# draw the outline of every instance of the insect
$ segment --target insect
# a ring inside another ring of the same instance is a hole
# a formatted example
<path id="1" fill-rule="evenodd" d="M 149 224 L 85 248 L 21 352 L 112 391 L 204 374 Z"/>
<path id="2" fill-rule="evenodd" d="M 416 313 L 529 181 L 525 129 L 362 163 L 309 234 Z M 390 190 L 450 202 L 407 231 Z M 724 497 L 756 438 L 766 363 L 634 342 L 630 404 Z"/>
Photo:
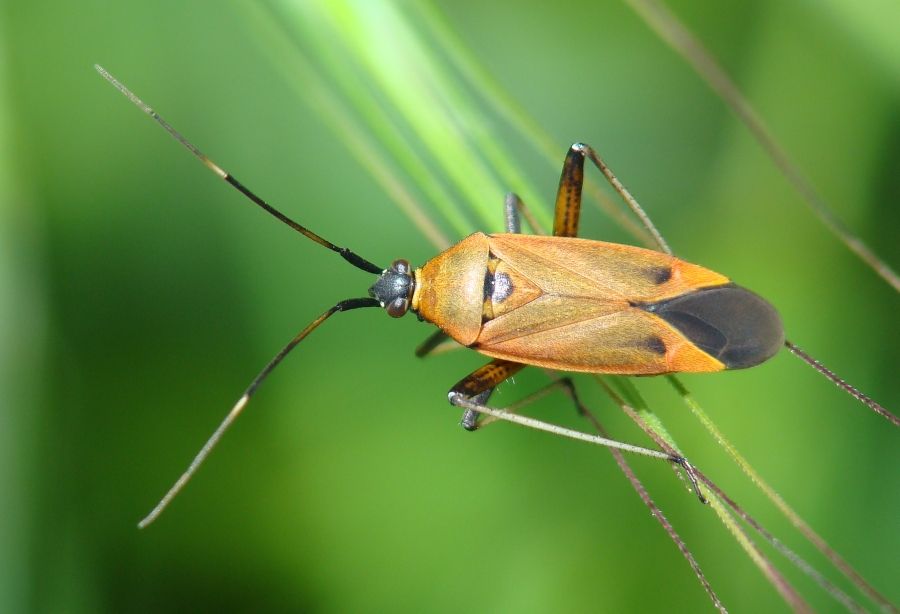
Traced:
<path id="1" fill-rule="evenodd" d="M 485 405 L 495 387 L 528 365 L 563 371 L 632 375 L 652 375 L 680 372 L 709 372 L 751 367 L 772 357 L 784 343 L 783 326 L 775 309 L 766 301 L 720 274 L 655 250 L 577 238 L 585 159 L 589 159 L 602 172 L 660 242 L 665 245 L 643 211 L 592 148 L 576 142 L 565 157 L 557 195 L 552 237 L 521 234 L 520 213 L 528 212 L 521 200 L 511 193 L 506 200 L 506 233 L 490 234 L 476 232 L 417 268 L 398 258 L 385 270 L 346 248 L 331 243 L 278 211 L 214 163 L 108 72 L 97 65 L 98 72 L 215 173 L 258 206 L 316 243 L 336 252 L 353 266 L 378 276 L 365 297 L 342 300 L 308 324 L 258 374 L 180 478 L 139 526 L 144 527 L 156 518 L 191 477 L 264 380 L 292 349 L 334 313 L 378 306 L 396 319 L 410 311 L 439 329 L 416 353 L 426 355 L 447 337 L 492 359 L 453 386 L 448 395 L 450 403 L 465 409 L 463 427 L 476 429 L 478 414 L 493 411 Z M 606 445 L 672 461 L 682 466 L 693 480 L 690 466 L 684 458 L 611 440 L 601 440 Z"/>

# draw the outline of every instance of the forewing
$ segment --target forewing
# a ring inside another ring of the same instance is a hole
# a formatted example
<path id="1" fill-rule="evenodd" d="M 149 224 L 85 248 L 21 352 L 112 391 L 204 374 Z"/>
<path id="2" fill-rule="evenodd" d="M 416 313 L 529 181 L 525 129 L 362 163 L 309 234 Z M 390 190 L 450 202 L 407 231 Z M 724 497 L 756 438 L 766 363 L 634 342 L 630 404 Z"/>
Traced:
<path id="1" fill-rule="evenodd" d="M 701 287 L 728 284 L 728 279 L 709 270 L 651 250 L 587 240 L 523 235 L 491 235 L 490 253 L 518 272 L 542 291 L 539 297 L 486 322 L 472 347 L 485 355 L 561 370 L 629 374 L 655 374 L 679 371 L 716 371 L 724 368 L 723 364 L 698 348 L 663 319 L 638 306 L 682 295 Z"/>
<path id="2" fill-rule="evenodd" d="M 699 288 L 728 284 L 730 279 L 705 268 L 691 264 L 663 253 L 631 246 L 582 239 L 525 235 L 500 234 L 490 236 L 490 250 L 493 255 L 520 271 L 547 294 L 596 298 L 634 303 L 655 302 L 675 297 Z"/>
<path id="3" fill-rule="evenodd" d="M 473 348 L 486 355 L 559 370 L 625 374 L 656 374 L 680 371 L 717 371 L 723 368 L 722 363 L 699 350 L 678 332 L 658 317 L 639 309 L 612 302 L 544 296 L 510 313 L 485 323 L 481 333 Z"/>

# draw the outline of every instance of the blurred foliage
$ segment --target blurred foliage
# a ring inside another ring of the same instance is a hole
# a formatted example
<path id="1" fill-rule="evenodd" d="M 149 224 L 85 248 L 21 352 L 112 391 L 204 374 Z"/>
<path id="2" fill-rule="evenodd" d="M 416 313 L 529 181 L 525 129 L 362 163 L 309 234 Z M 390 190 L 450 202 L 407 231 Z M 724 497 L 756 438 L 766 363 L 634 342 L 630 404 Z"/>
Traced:
<path id="1" fill-rule="evenodd" d="M 417 361 L 411 349 L 432 330 L 410 318 L 395 323 L 373 310 L 340 315 L 308 339 L 273 376 L 191 486 L 153 528 L 139 533 L 134 524 L 162 494 L 260 367 L 300 328 L 337 299 L 363 295 L 371 279 L 255 210 L 193 160 L 96 75 L 91 64 L 101 62 L 236 177 L 312 229 L 380 264 L 402 256 L 420 264 L 436 252 L 302 95 L 247 3 L 180 2 L 130 3 L 8 0 L 0 5 L 0 393 L 0 611 L 192 611 L 696 611 L 710 605 L 690 570 L 604 451 L 500 424 L 473 435 L 459 430 L 445 390 L 484 360 L 468 351 Z M 821 228 L 751 138 L 699 79 L 624 6 L 615 2 L 494 3 L 439 1 L 450 26 L 486 68 L 558 143 L 560 164 L 570 142 L 594 144 L 650 213 L 678 255 L 724 272 L 777 304 L 792 339 L 895 411 L 898 353 L 897 295 Z M 755 2 L 671 2 L 671 6 L 715 53 L 840 216 L 896 268 L 900 186 L 900 88 L 895 39 L 884 27 L 900 19 L 891 3 L 865 3 Z M 756 467 L 862 574 L 897 602 L 900 490 L 896 431 L 785 353 L 757 370 L 684 378 L 690 390 Z M 725 604 L 737 611 L 784 610 L 784 604 L 728 535 L 659 463 L 634 458 L 633 465 L 696 555 Z M 825 567 L 698 426 L 664 380 L 644 379 L 636 384 L 693 460 L 796 550 Z M 559 177 L 500 122 L 490 130 L 548 209 Z M 619 439 L 646 442 L 588 379 L 581 392 Z M 468 230 L 502 224 L 502 203 L 492 192 L 475 212 L 458 184 L 449 193 L 469 207 Z M 583 236 L 629 242 L 628 235 L 590 208 L 581 227 Z M 524 374 L 498 391 L 496 402 L 505 405 L 547 381 L 540 372 Z M 533 410 L 536 416 L 582 427 L 562 396 L 552 395 Z M 790 568 L 788 576 L 821 611 L 837 607 Z M 418 63 L 408 56 L 391 75 L 401 89 Z M 455 239 L 459 228 L 435 212 L 434 223 Z M 427 124 L 411 135 L 429 141 Z"/>

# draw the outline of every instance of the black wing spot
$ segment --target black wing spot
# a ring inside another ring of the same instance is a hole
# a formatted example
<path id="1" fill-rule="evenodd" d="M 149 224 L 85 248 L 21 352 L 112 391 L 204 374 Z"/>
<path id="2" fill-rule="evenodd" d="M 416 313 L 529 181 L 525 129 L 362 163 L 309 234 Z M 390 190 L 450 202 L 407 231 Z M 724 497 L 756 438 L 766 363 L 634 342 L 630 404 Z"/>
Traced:
<path id="1" fill-rule="evenodd" d="M 761 363 L 774 355 L 784 343 L 783 327 L 777 311 L 766 301 L 757 295 L 741 287 L 729 284 L 700 290 L 658 303 L 640 305 L 640 307 L 661 317 L 702 350 L 721 361 L 728 369 L 745 368 Z"/>
<path id="2" fill-rule="evenodd" d="M 665 283 L 671 279 L 672 275 L 672 269 L 668 266 L 662 266 L 658 267 L 655 267 L 649 271 L 651 278 L 655 284 L 660 285 Z"/>
<path id="3" fill-rule="evenodd" d="M 662 356 L 666 354 L 667 349 L 662 339 L 658 336 L 650 336 L 640 346 L 652 353 Z"/>

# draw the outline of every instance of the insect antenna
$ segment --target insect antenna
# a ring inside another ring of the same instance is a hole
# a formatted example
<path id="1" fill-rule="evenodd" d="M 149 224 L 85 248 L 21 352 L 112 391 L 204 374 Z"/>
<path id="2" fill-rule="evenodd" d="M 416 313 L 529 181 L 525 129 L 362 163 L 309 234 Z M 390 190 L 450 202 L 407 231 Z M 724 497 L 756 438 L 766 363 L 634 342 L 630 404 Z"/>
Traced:
<path id="1" fill-rule="evenodd" d="M 365 271 L 380 275 L 383 271 L 383 267 L 378 267 L 347 248 L 337 246 L 296 222 L 274 207 L 269 204 L 220 167 L 177 131 L 162 117 L 102 67 L 95 64 L 95 68 L 99 74 L 124 95 L 136 106 L 152 118 L 170 135 L 185 147 L 209 169 L 232 186 L 258 206 L 291 228 L 322 246 L 338 253 L 347 261 L 354 266 Z"/>
<path id="2" fill-rule="evenodd" d="M 243 411 L 252 396 L 265 379 L 300 342 L 332 315 L 338 312 L 367 307 L 380 307 L 379 301 L 372 298 L 358 298 L 341 301 L 320 315 L 302 330 L 286 345 L 279 351 L 253 380 L 191 462 L 188 467 L 151 511 L 138 523 L 138 527 L 143 529 L 156 520 L 174 498 L 184 487 L 218 443 L 224 433 Z"/>

